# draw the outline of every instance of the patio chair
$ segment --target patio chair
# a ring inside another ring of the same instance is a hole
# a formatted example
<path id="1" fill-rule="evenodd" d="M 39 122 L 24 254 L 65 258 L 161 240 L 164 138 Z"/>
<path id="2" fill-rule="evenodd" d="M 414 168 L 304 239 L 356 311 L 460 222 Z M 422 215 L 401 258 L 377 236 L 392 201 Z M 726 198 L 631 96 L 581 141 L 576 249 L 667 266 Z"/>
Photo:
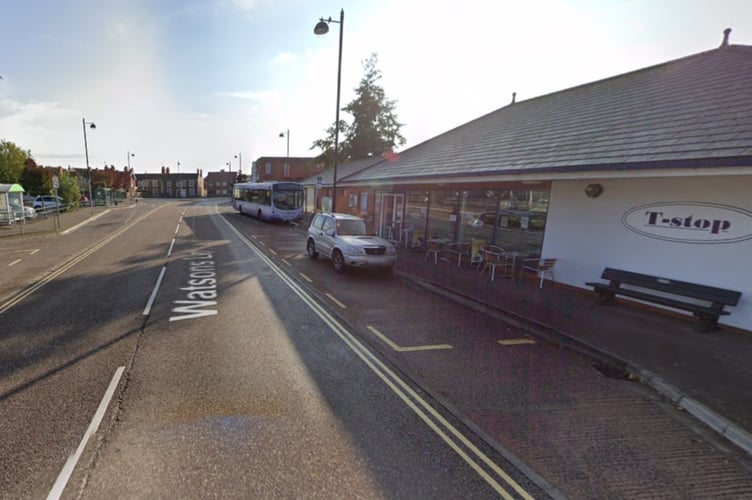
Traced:
<path id="1" fill-rule="evenodd" d="M 424 257 L 424 261 L 431 255 L 433 255 L 434 263 L 437 264 L 439 259 L 442 255 L 445 248 L 442 242 L 433 239 L 429 239 L 426 241 L 427 251 Z"/>
<path id="2" fill-rule="evenodd" d="M 452 256 L 457 256 L 457 266 L 460 267 L 463 257 L 464 257 L 470 260 L 471 256 L 470 252 L 471 246 L 471 242 L 454 242 L 447 245 L 445 249 L 446 253 Z"/>
<path id="3" fill-rule="evenodd" d="M 479 268 L 483 261 L 482 255 L 480 251 L 486 244 L 486 240 L 482 239 L 472 238 L 471 241 L 471 247 L 470 254 L 471 252 L 470 263 L 471 267 L 477 265 Z"/>
<path id="4" fill-rule="evenodd" d="M 496 269 L 500 267 L 500 276 L 512 277 L 513 273 L 512 261 L 507 252 L 501 251 L 494 251 L 488 247 L 484 247 L 482 250 L 484 259 L 484 263 L 481 272 L 481 277 L 486 269 L 490 268 L 490 273 L 491 281 L 493 281 L 497 273 Z"/>
<path id="5" fill-rule="evenodd" d="M 552 281 L 555 281 L 553 270 L 557 260 L 556 258 L 534 258 L 530 259 L 525 259 L 521 268 L 521 276 L 526 272 L 530 272 L 535 273 L 539 279 L 539 288 L 542 288 L 545 274 L 548 273 L 550 276 Z"/>
<path id="6" fill-rule="evenodd" d="M 477 263 L 477 270 L 482 273 L 486 262 L 485 254 L 487 251 L 502 254 L 506 252 L 503 248 L 495 245 L 482 245 L 478 251 L 479 255 L 479 259 Z"/>

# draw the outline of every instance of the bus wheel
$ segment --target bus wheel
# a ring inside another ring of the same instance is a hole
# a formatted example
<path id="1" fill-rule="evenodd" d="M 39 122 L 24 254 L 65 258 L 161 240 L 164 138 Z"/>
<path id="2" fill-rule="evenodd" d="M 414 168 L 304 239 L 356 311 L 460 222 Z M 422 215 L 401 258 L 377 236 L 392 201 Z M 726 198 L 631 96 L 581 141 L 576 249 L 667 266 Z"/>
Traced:
<path id="1" fill-rule="evenodd" d="M 316 250 L 315 243 L 313 239 L 309 239 L 308 243 L 307 244 L 307 252 L 308 256 L 312 259 L 316 259 L 319 255 L 319 254 Z"/>
<path id="2" fill-rule="evenodd" d="M 259 209 L 257 213 L 257 218 L 260 220 L 262 220 L 262 211 Z"/>
<path id="3" fill-rule="evenodd" d="M 342 273 L 346 270 L 346 266 L 344 257 L 340 250 L 335 250 L 332 255 L 332 263 L 334 268 L 337 272 Z"/>

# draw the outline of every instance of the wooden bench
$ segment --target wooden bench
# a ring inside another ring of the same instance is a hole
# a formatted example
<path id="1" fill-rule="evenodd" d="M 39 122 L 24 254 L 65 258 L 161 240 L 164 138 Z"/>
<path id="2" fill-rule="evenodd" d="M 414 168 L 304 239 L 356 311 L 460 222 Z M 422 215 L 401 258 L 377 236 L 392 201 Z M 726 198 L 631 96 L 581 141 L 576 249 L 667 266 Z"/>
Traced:
<path id="1" fill-rule="evenodd" d="M 601 277 L 610 283 L 594 282 L 589 282 L 585 284 L 593 287 L 600 297 L 601 304 L 612 304 L 616 302 L 615 296 L 620 295 L 691 312 L 694 316 L 700 319 L 698 331 L 705 332 L 717 329 L 719 316 L 731 314 L 724 310 L 724 306 L 736 306 L 740 300 L 741 292 L 627 271 L 605 267 Z M 686 299 L 702 300 L 708 304 L 700 304 Z M 652 292 L 661 292 L 661 294 L 651 293 Z"/>

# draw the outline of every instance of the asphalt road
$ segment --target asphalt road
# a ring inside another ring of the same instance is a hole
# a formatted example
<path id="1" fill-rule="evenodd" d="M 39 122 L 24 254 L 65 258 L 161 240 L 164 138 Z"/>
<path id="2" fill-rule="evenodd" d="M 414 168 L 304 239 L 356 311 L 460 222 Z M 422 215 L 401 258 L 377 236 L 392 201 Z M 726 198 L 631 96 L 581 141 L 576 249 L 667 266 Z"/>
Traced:
<path id="1" fill-rule="evenodd" d="M 0 337 L 0 491 L 2 498 L 152 498 L 283 498 L 449 498 L 542 497 L 543 492 L 354 334 L 329 302 L 303 279 L 291 279 L 284 258 L 276 263 L 251 233 L 231 228 L 212 203 L 145 203 L 111 212 L 60 238 L 28 238 L 4 244 L 3 262 L 23 292 L 0 305 L 2 326 Z M 388 277 L 377 284 L 386 292 L 392 282 Z"/>
<path id="2" fill-rule="evenodd" d="M 290 225 L 267 224 L 233 212 L 227 203 L 209 201 L 149 202 L 105 212 L 68 234 L 0 240 L 0 262 L 6 274 L 0 287 L 0 498 L 129 498 L 302 498 L 546 498 L 633 498 L 742 497 L 752 493 L 750 469 L 717 449 L 722 446 L 641 385 L 594 370 L 592 359 L 536 338 L 496 317 L 424 290 L 400 276 L 361 272 L 337 274 L 326 259 L 310 260 L 306 254 L 304 232 Z"/>

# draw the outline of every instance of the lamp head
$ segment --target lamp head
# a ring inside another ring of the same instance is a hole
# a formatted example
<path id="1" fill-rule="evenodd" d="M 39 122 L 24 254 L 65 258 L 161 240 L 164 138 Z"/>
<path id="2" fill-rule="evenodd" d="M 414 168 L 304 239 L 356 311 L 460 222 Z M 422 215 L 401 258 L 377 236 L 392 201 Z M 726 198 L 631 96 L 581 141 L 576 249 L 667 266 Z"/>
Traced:
<path id="1" fill-rule="evenodd" d="M 89 128 L 94 129 L 96 129 L 96 127 L 95 123 L 91 122 L 93 123 L 90 123 Z"/>
<path id="2" fill-rule="evenodd" d="M 280 132 L 279 135 L 280 138 L 285 137 L 285 133 L 284 132 Z"/>
<path id="3" fill-rule="evenodd" d="M 328 23 L 322 18 L 321 19 L 316 25 L 314 29 L 314 34 L 319 35 L 324 35 L 328 33 L 329 29 Z"/>

